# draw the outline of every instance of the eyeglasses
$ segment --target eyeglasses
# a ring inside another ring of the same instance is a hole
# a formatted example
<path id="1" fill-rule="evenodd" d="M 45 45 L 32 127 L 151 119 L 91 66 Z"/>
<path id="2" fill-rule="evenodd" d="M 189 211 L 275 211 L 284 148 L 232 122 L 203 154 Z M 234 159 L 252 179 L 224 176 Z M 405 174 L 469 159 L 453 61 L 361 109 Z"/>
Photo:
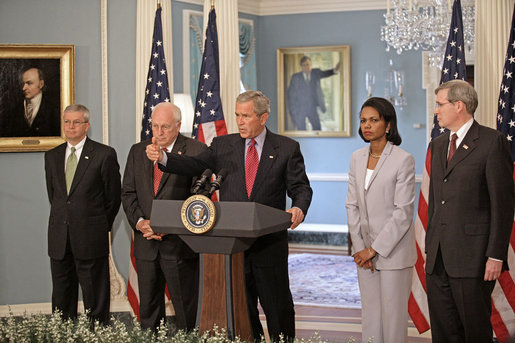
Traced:
<path id="1" fill-rule="evenodd" d="M 73 125 L 76 126 L 87 123 L 86 121 L 82 121 L 76 120 L 72 121 L 68 120 L 64 120 L 64 125 L 69 126 Z"/>
<path id="2" fill-rule="evenodd" d="M 435 104 L 435 108 L 439 108 L 442 107 L 447 104 L 452 104 L 452 102 L 438 103 L 437 101 Z"/>

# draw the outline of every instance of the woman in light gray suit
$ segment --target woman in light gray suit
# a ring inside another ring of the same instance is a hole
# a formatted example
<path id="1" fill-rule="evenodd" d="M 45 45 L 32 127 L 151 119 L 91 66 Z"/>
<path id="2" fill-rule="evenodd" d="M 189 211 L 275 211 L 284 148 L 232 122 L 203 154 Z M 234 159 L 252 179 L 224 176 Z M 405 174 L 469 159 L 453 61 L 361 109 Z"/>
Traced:
<path id="1" fill-rule="evenodd" d="M 415 166 L 413 156 L 397 146 L 402 142 L 397 129 L 395 109 L 390 102 L 382 98 L 369 98 L 361 108 L 359 134 L 369 145 L 354 152 L 351 158 L 348 191 L 346 203 L 348 218 L 348 224 L 352 240 L 353 256 L 358 268 L 358 278 L 362 302 L 362 338 L 364 343 L 373 336 L 373 343 L 398 343 L 407 342 L 408 304 L 412 278 L 412 268 L 416 260 L 416 251 L 413 220 L 415 193 Z"/>

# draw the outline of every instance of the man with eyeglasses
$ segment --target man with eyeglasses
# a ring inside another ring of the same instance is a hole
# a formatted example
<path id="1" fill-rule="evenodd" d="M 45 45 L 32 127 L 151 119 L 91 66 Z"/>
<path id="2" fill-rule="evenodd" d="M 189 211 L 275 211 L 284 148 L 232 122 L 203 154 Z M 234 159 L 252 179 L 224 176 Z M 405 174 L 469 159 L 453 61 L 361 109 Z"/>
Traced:
<path id="1" fill-rule="evenodd" d="M 149 225 L 153 199 L 184 200 L 191 196 L 192 177 L 163 172 L 151 161 L 147 158 L 145 151 L 147 145 L 152 144 L 150 139 L 133 145 L 129 153 L 123 178 L 122 197 L 123 206 L 128 220 L 134 231 L 134 252 L 138 274 L 139 308 L 142 328 L 156 330 L 165 315 L 164 291 L 167 285 L 174 306 L 177 328 L 190 332 L 195 327 L 198 293 L 198 254 L 194 253 L 177 235 L 158 233 Z M 189 156 L 196 155 L 207 149 L 203 143 L 180 134 L 181 120 L 181 110 L 171 103 L 161 102 L 152 111 L 152 135 L 161 150 Z"/>
<path id="2" fill-rule="evenodd" d="M 480 125 L 474 119 L 474 113 L 478 103 L 477 94 L 471 85 L 461 80 L 453 80 L 439 86 L 435 91 L 437 98 L 435 113 L 440 126 L 450 130 L 432 141 L 431 148 L 431 171 L 430 176 L 428 222 L 425 245 L 427 257 L 425 266 L 429 311 L 433 342 L 492 342 L 492 327 L 490 319 L 492 309 L 491 296 L 495 283 L 502 271 L 507 270 L 507 252 L 513 221 L 513 167 L 508 141 L 500 132 Z"/>
<path id="3" fill-rule="evenodd" d="M 120 206 L 121 200 L 120 196 L 121 190 L 119 167 L 115 149 L 92 140 L 87 137 L 90 115 L 89 110 L 83 105 L 75 104 L 66 107 L 63 115 L 64 131 L 67 142 L 45 153 L 45 167 L 47 190 L 51 207 L 48 228 L 48 252 L 50 259 L 53 289 L 52 294 L 52 311 L 60 310 L 64 319 L 77 318 L 78 285 L 81 286 L 84 306 L 92 320 L 97 320 L 102 324 L 109 324 L 110 292 L 109 267 L 108 257 L 109 251 L 108 235 Z"/>

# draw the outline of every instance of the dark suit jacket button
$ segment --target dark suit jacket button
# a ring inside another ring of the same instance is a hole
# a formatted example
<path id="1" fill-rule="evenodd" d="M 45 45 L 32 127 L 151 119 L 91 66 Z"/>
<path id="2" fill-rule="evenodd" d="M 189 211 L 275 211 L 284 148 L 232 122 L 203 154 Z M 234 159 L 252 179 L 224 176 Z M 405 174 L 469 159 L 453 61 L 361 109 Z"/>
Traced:
<path id="1" fill-rule="evenodd" d="M 445 202 L 443 199 L 441 202 L 442 205 L 446 203 Z"/>
<path id="2" fill-rule="evenodd" d="M 67 204 L 71 204 L 71 201 L 67 201 Z"/>
<path id="3" fill-rule="evenodd" d="M 444 179 L 443 182 L 445 183 L 449 180 L 446 179 Z"/>
<path id="4" fill-rule="evenodd" d="M 64 224 L 68 224 L 67 223 L 66 219 L 65 221 L 63 221 Z"/>

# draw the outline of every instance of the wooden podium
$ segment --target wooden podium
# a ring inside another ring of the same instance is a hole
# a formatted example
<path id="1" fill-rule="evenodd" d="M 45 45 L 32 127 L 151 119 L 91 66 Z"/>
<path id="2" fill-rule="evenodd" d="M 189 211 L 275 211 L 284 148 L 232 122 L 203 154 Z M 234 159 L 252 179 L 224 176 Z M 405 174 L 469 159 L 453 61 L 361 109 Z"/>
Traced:
<path id="1" fill-rule="evenodd" d="M 257 203 L 251 202 L 216 202 L 216 219 L 214 227 L 209 232 L 202 234 L 194 234 L 187 230 L 181 220 L 181 208 L 184 201 L 170 200 L 154 200 L 150 222 L 151 227 L 157 232 L 176 234 L 194 251 L 200 253 L 199 299 L 196 324 L 199 328 L 200 333 L 211 330 L 215 324 L 219 327 L 227 328 L 228 338 L 233 339 L 237 336 L 244 340 L 253 341 L 252 332 L 248 315 L 245 291 L 244 260 L 244 253 L 258 237 L 289 228 L 291 224 L 291 215 L 287 212 Z"/>

